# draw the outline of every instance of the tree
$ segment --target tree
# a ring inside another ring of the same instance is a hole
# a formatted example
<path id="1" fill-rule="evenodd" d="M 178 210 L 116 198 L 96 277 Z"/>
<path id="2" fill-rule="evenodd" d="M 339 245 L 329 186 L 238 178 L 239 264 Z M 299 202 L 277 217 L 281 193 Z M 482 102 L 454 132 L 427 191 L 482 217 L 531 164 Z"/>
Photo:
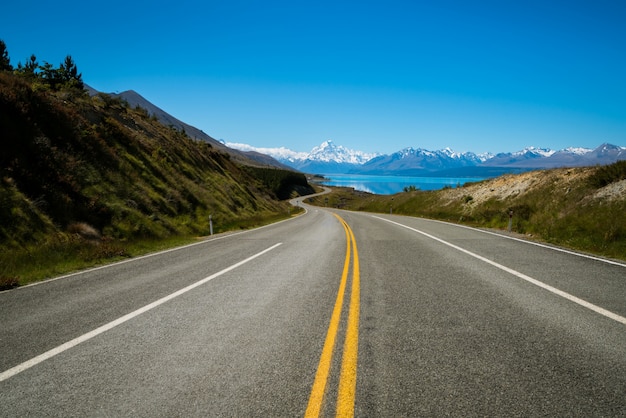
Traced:
<path id="1" fill-rule="evenodd" d="M 6 44 L 3 40 L 0 40 L 0 71 L 12 71 L 13 69 L 12 65 L 10 64 L 10 60 L 7 49 Z"/>
<path id="2" fill-rule="evenodd" d="M 36 71 L 39 67 L 36 56 L 32 54 L 29 59 L 24 66 L 19 62 L 17 67 L 17 71 L 22 74 L 33 79 L 36 75 Z"/>
<path id="3" fill-rule="evenodd" d="M 29 61 L 25 64 L 25 71 L 29 74 L 30 74 L 34 75 L 39 66 L 37 60 L 36 55 L 32 54 Z"/>
<path id="4" fill-rule="evenodd" d="M 43 65 L 39 66 L 40 73 L 39 74 L 40 78 L 53 90 L 56 90 L 60 82 L 59 77 L 59 71 L 53 68 L 52 64 L 44 61 Z"/>
<path id="5" fill-rule="evenodd" d="M 60 81 L 68 87 L 75 87 L 80 89 L 84 89 L 84 85 L 82 81 L 82 74 L 78 72 L 77 67 L 70 55 L 67 55 L 64 62 L 60 64 L 59 71 L 59 75 Z"/>
<path id="6" fill-rule="evenodd" d="M 40 71 L 37 75 L 53 90 L 58 90 L 62 88 L 73 88 L 84 89 L 84 84 L 82 81 L 82 74 L 78 73 L 77 67 L 72 58 L 68 55 L 65 60 L 57 69 L 53 68 L 52 64 L 46 62 L 38 67 Z"/>

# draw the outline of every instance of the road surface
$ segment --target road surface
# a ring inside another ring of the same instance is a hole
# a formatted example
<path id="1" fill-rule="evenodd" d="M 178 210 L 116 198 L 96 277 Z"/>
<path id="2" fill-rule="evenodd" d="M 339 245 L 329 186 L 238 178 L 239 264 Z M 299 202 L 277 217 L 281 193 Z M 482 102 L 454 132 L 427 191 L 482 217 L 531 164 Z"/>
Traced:
<path id="1" fill-rule="evenodd" d="M 260 229 L 216 236 L 193 245 L 0 293 L 0 416 L 331 416 L 335 415 L 382 416 L 626 416 L 626 266 L 452 224 L 407 217 L 346 212 L 310 207 L 305 215 Z"/>

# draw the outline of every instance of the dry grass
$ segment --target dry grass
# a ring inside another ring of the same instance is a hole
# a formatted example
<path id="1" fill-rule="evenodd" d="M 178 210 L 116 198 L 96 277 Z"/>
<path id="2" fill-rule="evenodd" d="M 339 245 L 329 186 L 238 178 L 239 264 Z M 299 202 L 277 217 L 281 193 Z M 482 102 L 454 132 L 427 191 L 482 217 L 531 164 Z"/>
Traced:
<path id="1" fill-rule="evenodd" d="M 574 249 L 626 260 L 626 179 L 620 162 L 616 166 L 590 167 L 533 171 L 517 175 L 507 175 L 462 187 L 435 191 L 418 191 L 401 193 L 391 196 L 379 196 L 347 189 L 336 188 L 331 195 L 316 198 L 310 202 L 322 206 L 327 205 L 352 210 L 389 213 L 390 209 L 396 214 L 425 217 L 478 226 L 506 230 L 508 226 L 509 214 L 513 210 L 513 232 Z"/>

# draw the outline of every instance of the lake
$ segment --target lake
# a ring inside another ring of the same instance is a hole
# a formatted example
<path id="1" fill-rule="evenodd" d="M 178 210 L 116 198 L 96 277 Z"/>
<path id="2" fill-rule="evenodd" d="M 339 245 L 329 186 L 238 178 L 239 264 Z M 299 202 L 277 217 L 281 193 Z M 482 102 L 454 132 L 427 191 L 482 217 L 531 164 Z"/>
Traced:
<path id="1" fill-rule="evenodd" d="M 442 189 L 447 186 L 453 188 L 468 182 L 475 182 L 484 180 L 486 178 L 478 177 L 429 177 L 395 176 L 361 175 L 339 174 L 324 175 L 325 179 L 321 184 L 330 186 L 345 187 L 351 187 L 358 190 L 376 194 L 387 195 L 403 192 L 405 187 L 414 186 L 421 190 L 437 190 Z"/>

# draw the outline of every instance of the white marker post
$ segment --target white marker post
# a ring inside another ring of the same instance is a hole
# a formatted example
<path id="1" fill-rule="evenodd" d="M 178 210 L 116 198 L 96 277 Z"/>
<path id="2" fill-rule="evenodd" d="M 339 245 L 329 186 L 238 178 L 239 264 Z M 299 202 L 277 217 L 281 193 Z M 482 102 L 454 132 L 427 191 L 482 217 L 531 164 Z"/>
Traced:
<path id="1" fill-rule="evenodd" d="M 510 233 L 512 230 L 512 222 L 513 212 L 511 209 L 509 213 L 508 231 Z"/>

